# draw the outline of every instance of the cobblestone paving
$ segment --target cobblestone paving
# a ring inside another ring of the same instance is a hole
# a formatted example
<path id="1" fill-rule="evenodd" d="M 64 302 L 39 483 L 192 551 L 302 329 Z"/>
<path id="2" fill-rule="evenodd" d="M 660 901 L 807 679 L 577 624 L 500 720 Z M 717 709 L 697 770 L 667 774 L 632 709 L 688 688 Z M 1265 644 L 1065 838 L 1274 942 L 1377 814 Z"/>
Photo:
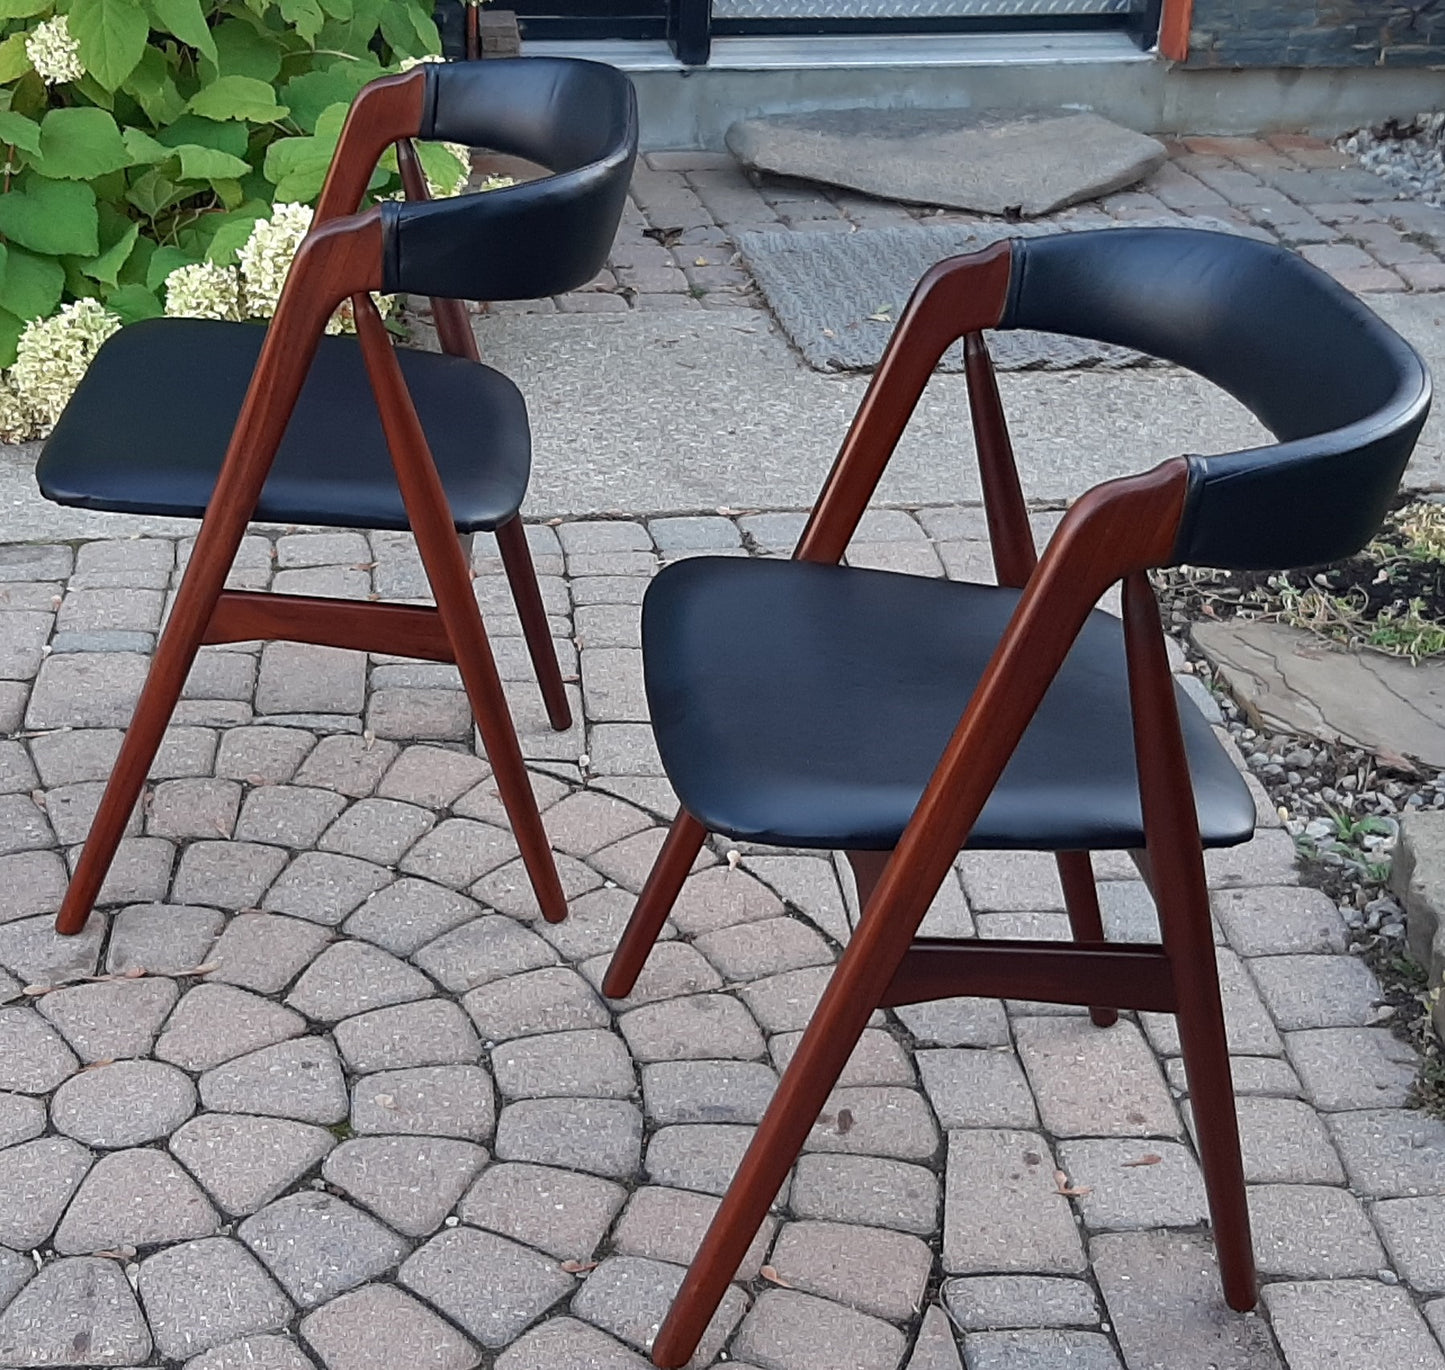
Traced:
<path id="1" fill-rule="evenodd" d="M 609 1005 L 595 989 L 674 805 L 645 726 L 636 605 L 659 563 L 701 551 L 765 555 L 788 549 L 802 516 L 780 512 L 540 525 L 529 530 L 580 723 L 565 736 L 547 732 L 496 560 L 479 543 L 476 588 L 489 616 L 572 909 L 561 926 L 539 922 L 451 668 L 273 642 L 204 649 L 98 911 L 82 938 L 55 939 L 49 921 L 108 770 L 187 546 L 159 538 L 0 549 L 0 1365 L 360 1370 L 622 1370 L 637 1366 L 855 916 L 835 862 L 812 852 L 707 850 L 632 998 Z M 1218 1293 L 1172 1020 L 1145 1013 L 1097 1031 L 1081 1013 L 1027 1003 L 955 1001 L 883 1013 L 862 1043 L 706 1340 L 700 1360 L 773 1370 L 1127 1370 L 1445 1369 L 1445 1128 L 1405 1108 L 1414 1063 L 1379 1022 L 1378 991 L 1326 897 L 1297 885 L 1290 844 L 1265 806 L 1254 844 L 1209 858 L 1264 1295 L 1259 1315 L 1226 1313 Z M 235 578 L 244 586 L 418 596 L 420 567 L 404 537 L 284 531 L 248 539 Z M 1062 899 L 1048 859 L 974 854 L 961 859 L 929 918 L 938 934 L 1065 935 Z M 977 509 L 870 512 L 852 559 L 930 574 L 979 563 Z M 1105 922 L 1115 938 L 1149 937 L 1154 915 L 1130 866 L 1100 861 Z"/>
<path id="2" fill-rule="evenodd" d="M 1393 187 L 1325 142 L 1302 135 L 1276 135 L 1267 139 L 1218 137 L 1166 140 L 1171 159 L 1140 185 L 1051 217 L 1089 226 L 1139 219 L 1204 216 L 1234 221 L 1295 249 L 1350 288 L 1362 292 L 1445 291 L 1445 210 L 1421 202 L 1392 199 Z M 784 228 L 801 232 L 848 232 L 858 228 L 980 221 L 978 216 L 883 201 L 849 191 L 767 175 L 752 179 L 727 153 L 654 152 L 640 160 L 615 247 L 606 268 L 584 289 L 556 299 L 494 306 L 498 311 L 577 312 L 728 307 L 761 303 L 731 244 L 738 231 Z"/>

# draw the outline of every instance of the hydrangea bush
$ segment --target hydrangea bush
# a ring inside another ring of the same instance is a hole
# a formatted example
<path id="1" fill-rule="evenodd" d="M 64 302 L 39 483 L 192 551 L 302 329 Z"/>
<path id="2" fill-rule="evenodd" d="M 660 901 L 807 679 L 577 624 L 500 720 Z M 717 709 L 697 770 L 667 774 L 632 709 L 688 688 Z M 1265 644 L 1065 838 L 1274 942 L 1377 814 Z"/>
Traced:
<path id="1" fill-rule="evenodd" d="M 11 441 L 47 432 L 98 345 L 121 324 L 166 313 L 228 319 L 269 317 L 319 192 L 350 101 L 366 81 L 433 57 L 440 46 L 429 0 L 0 0 L 0 326 L 0 436 Z M 457 193 L 470 169 L 465 149 L 427 144 L 418 149 L 433 193 Z M 372 196 L 396 194 L 400 184 L 393 158 L 372 178 Z"/>

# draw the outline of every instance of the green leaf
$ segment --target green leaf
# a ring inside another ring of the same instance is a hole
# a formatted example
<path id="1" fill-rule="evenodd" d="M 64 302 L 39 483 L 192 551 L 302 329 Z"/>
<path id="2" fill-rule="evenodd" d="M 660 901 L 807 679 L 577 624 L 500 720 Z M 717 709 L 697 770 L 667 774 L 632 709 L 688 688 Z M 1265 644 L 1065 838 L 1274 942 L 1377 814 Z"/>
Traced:
<path id="1" fill-rule="evenodd" d="M 41 254 L 55 256 L 67 253 L 91 257 L 98 252 L 98 225 L 95 196 L 92 188 L 80 182 L 45 179 L 32 173 L 26 177 L 23 187 L 13 187 L 9 194 L 0 195 L 0 233 L 10 240 Z"/>
<path id="2" fill-rule="evenodd" d="M 113 117 L 103 110 L 89 107 L 51 109 L 45 116 L 40 127 L 40 155 L 36 163 L 41 173 L 52 178 L 83 181 L 129 166 L 131 158 Z"/>
<path id="3" fill-rule="evenodd" d="M 287 82 L 282 93 L 297 125 L 308 132 L 314 132 L 322 113 L 337 103 L 348 109 L 358 91 L 369 81 L 383 74 L 383 67 L 370 60 L 338 60 L 325 67 L 304 73 Z"/>
<path id="4" fill-rule="evenodd" d="M 143 319 L 161 316 L 164 311 L 154 292 L 137 283 L 127 283 L 109 292 L 105 297 L 105 305 L 126 323 L 133 323 Z"/>
<path id="5" fill-rule="evenodd" d="M 153 165 L 164 161 L 176 155 L 174 149 L 165 146 L 136 127 L 127 127 L 122 132 L 122 138 L 132 166 Z"/>
<path id="6" fill-rule="evenodd" d="M 137 242 L 134 249 L 119 273 L 120 283 L 144 283 L 150 261 L 158 246 L 152 239 L 142 236 Z"/>
<path id="7" fill-rule="evenodd" d="M 63 267 L 54 258 L 35 255 L 11 244 L 6 253 L 3 285 L 0 289 L 0 307 L 23 320 L 45 318 L 54 311 L 61 299 L 65 275 Z"/>
<path id="8" fill-rule="evenodd" d="M 321 5 L 315 0 L 280 0 L 281 13 L 286 22 L 292 25 L 298 34 L 309 43 L 313 42 L 319 33 L 325 20 Z"/>
<path id="9" fill-rule="evenodd" d="M 207 259 L 215 264 L 230 265 L 237 261 L 239 250 L 250 236 L 256 222 L 269 215 L 271 206 L 252 202 L 227 215 L 213 233 L 207 252 Z"/>
<path id="10" fill-rule="evenodd" d="M 438 51 L 440 46 L 439 35 L 434 24 L 409 0 L 394 0 L 382 9 L 380 16 L 381 33 L 396 57 L 429 55 Z"/>
<path id="11" fill-rule="evenodd" d="M 149 0 L 149 7 L 157 28 L 172 34 L 213 61 L 217 61 L 217 48 L 201 7 L 200 0 Z"/>
<path id="12" fill-rule="evenodd" d="M 0 43 L 0 82 L 7 83 L 16 79 L 32 68 L 25 46 L 27 32 L 21 31 L 10 35 Z"/>
<path id="13" fill-rule="evenodd" d="M 320 0 L 321 6 L 329 17 L 339 20 L 348 20 L 353 16 L 354 8 L 351 0 Z"/>
<path id="14" fill-rule="evenodd" d="M 38 15 L 51 8 L 53 0 L 0 0 L 0 19 L 26 18 Z"/>
<path id="15" fill-rule="evenodd" d="M 229 210 L 239 206 L 245 201 L 245 191 L 240 180 L 235 178 L 213 178 L 210 183 L 213 191 L 223 207 Z"/>
<path id="16" fill-rule="evenodd" d="M 146 50 L 149 27 L 144 10 L 133 0 L 72 0 L 68 18 L 69 31 L 79 45 L 81 60 L 88 71 L 105 86 L 114 90 L 132 74 Z"/>
<path id="17" fill-rule="evenodd" d="M 224 152 L 236 157 L 243 157 L 247 151 L 249 132 L 243 125 L 233 122 L 222 122 L 185 113 L 156 134 L 157 141 L 172 149 L 184 144 L 194 144 Z"/>
<path id="18" fill-rule="evenodd" d="M 418 157 L 427 176 L 439 186 L 449 190 L 463 172 L 469 172 L 470 168 L 464 165 L 457 156 L 441 143 L 429 142 L 418 142 L 416 146 Z"/>
<path id="19" fill-rule="evenodd" d="M 41 142 L 41 132 L 40 125 L 34 121 L 12 111 L 0 112 L 0 141 L 12 146 L 33 154 L 39 151 Z"/>
<path id="20" fill-rule="evenodd" d="M 15 361 L 18 339 L 24 327 L 24 321 L 0 308 L 0 366 L 9 367 Z"/>
<path id="21" fill-rule="evenodd" d="M 172 178 L 159 167 L 151 167 L 133 182 L 126 196 L 126 200 L 153 221 L 167 208 L 194 193 L 194 187 L 178 187 Z"/>
<path id="22" fill-rule="evenodd" d="M 140 224 L 132 223 L 116 243 L 97 256 L 79 264 L 85 274 L 104 284 L 113 286 L 117 284 L 119 274 L 134 248 L 140 233 Z"/>
<path id="23" fill-rule="evenodd" d="M 146 287 L 151 290 L 159 289 L 171 272 L 182 266 L 193 264 L 194 258 L 189 254 L 176 247 L 165 245 L 157 249 L 151 259 L 146 278 Z"/>
<path id="24" fill-rule="evenodd" d="M 148 47 L 137 66 L 123 84 L 124 91 L 133 97 L 156 126 L 163 127 L 183 115 L 185 101 L 175 84 L 164 54 L 159 47 Z"/>
<path id="25" fill-rule="evenodd" d="M 285 118 L 289 112 L 287 108 L 276 103 L 272 89 L 264 82 L 246 76 L 221 76 L 201 89 L 189 102 L 188 110 L 204 117 L 220 120 L 237 120 L 259 123 L 273 123 Z"/>
<path id="26" fill-rule="evenodd" d="M 213 31 L 217 54 L 217 64 L 221 75 L 238 75 L 250 77 L 269 84 L 275 81 L 281 69 L 282 51 L 274 36 L 258 32 L 252 24 L 240 19 L 227 19 Z"/>
<path id="27" fill-rule="evenodd" d="M 186 180 L 215 180 L 225 178 L 234 179 L 247 173 L 250 169 L 249 163 L 228 153 L 196 144 L 182 144 L 176 150 L 180 157 L 181 177 Z"/>

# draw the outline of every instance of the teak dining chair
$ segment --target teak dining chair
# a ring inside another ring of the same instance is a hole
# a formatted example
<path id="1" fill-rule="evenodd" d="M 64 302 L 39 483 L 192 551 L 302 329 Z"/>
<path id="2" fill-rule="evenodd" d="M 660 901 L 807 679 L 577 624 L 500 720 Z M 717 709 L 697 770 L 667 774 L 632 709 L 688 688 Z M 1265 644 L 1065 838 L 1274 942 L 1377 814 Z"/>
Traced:
<path id="1" fill-rule="evenodd" d="M 42 451 L 36 472 L 42 493 L 58 503 L 96 509 L 204 518 L 139 701 L 57 919 L 57 931 L 76 934 L 85 924 L 200 645 L 274 638 L 456 663 L 540 907 L 552 922 L 565 917 L 565 902 L 473 590 L 466 547 L 473 532 L 494 531 L 552 727 L 571 726 L 567 699 L 519 512 L 530 472 L 530 433 L 525 402 L 512 381 L 480 363 L 463 300 L 523 299 L 555 294 L 582 284 L 601 267 L 619 222 L 638 142 L 635 99 L 629 79 L 609 66 L 579 61 L 527 58 L 427 65 L 368 84 L 353 103 L 316 210 L 269 327 L 215 320 L 159 319 L 124 327 L 104 344 Z M 226 577 L 250 520 L 413 531 L 437 607 L 226 590 Z M 411 139 L 447 140 L 515 155 L 543 165 L 552 175 L 482 194 L 428 202 Z M 370 296 L 372 291 L 430 296 L 442 355 L 394 348 Z M 381 153 L 395 143 L 410 200 L 356 212 Z M 359 337 L 323 336 L 329 317 L 349 297 Z"/>
<path id="2" fill-rule="evenodd" d="M 1255 1305 L 1256 1283 L 1202 849 L 1246 842 L 1256 819 L 1250 792 L 1201 714 L 1172 680 L 1148 570 L 1181 562 L 1252 569 L 1315 565 L 1358 551 L 1381 520 L 1428 411 L 1431 383 L 1416 352 L 1340 286 L 1288 251 L 1224 234 L 1172 229 L 1120 229 L 1015 240 L 939 264 L 923 278 L 900 322 L 791 561 L 703 558 L 668 566 L 650 587 L 642 613 L 646 687 L 660 754 L 682 805 L 603 983 L 612 998 L 629 993 L 705 835 L 849 853 L 864 910 L 652 1348 L 659 1367 L 686 1363 L 874 1010 L 953 996 L 994 996 L 1088 1006 L 1103 1027 L 1123 1008 L 1177 1014 L 1225 1297 L 1236 1310 Z M 1037 560 L 983 328 L 1028 328 L 1120 344 L 1183 365 L 1233 394 L 1278 438 L 1276 444 L 1215 456 L 1182 456 L 1087 491 L 1068 512 Z M 961 336 L 998 586 L 954 583 L 837 565 L 936 363 Z M 919 939 L 919 924 L 961 848 L 1049 850 L 1056 853 L 1074 941 Z M 1132 851 L 1157 903 L 1163 938 L 1151 946 L 1105 942 L 1089 851 Z M 1122 580 L 1123 622 L 1093 606 Z"/>

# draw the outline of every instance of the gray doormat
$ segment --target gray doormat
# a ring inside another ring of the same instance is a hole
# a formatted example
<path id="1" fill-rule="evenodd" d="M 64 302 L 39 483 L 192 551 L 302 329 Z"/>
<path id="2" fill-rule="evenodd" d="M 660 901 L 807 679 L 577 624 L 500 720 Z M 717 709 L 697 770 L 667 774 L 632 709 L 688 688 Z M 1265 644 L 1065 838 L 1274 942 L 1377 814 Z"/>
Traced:
<path id="1" fill-rule="evenodd" d="M 786 333 L 811 367 L 821 371 L 856 371 L 876 368 L 895 324 L 919 278 L 933 265 L 946 257 L 972 252 L 1005 238 L 1037 236 L 1065 231 L 1060 224 L 994 223 L 863 229 L 850 234 L 773 231 L 740 233 L 736 239 L 740 253 Z M 1156 364 L 1139 353 L 1113 345 L 1022 330 L 989 333 L 989 348 L 999 370 L 1113 368 Z M 1214 219 L 1180 217 L 1122 223 L 1117 227 L 1189 227 L 1244 232 L 1241 226 Z M 950 348 L 940 365 L 943 371 L 963 371 L 962 344 Z"/>

